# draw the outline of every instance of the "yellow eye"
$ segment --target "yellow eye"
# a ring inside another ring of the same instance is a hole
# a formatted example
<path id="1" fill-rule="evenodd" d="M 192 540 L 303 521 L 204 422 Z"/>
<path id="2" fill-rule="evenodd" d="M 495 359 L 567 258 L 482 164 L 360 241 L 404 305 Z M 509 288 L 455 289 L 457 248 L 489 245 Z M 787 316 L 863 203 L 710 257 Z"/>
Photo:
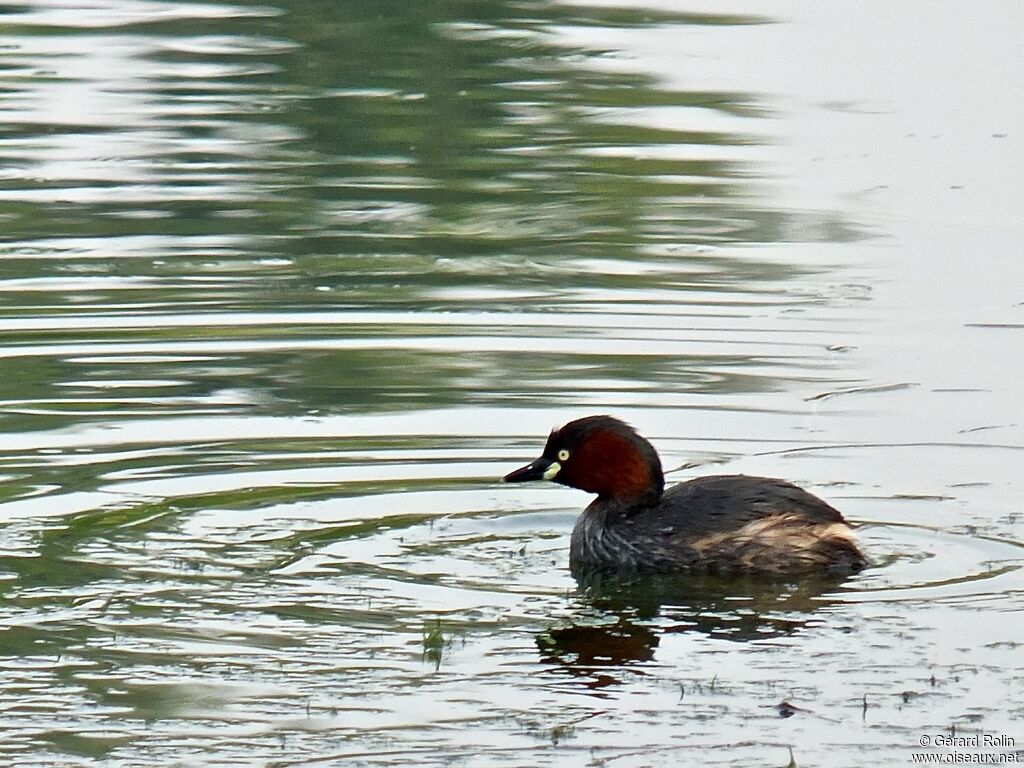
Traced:
<path id="1" fill-rule="evenodd" d="M 557 455 L 558 460 L 563 462 L 569 459 L 570 453 L 567 449 L 561 449 Z"/>

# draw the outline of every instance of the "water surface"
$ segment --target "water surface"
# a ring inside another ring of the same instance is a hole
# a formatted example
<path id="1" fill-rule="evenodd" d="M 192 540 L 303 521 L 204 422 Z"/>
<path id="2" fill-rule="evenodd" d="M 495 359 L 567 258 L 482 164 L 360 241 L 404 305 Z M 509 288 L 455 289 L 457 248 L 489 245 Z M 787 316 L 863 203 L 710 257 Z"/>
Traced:
<path id="1" fill-rule="evenodd" d="M 0 757 L 8 765 L 786 765 L 847 766 L 910 761 L 924 734 L 989 732 L 1024 742 L 1019 612 L 1024 606 L 1024 520 L 1021 516 L 1022 206 L 1019 67 L 1020 8 L 1005 2 L 975 14 L 967 4 L 733 3 L 359 2 L 247 4 L 71 1 L 11 4 L 3 15 L 0 151 Z M 785 476 L 826 497 L 857 522 L 874 567 L 843 584 L 577 583 L 567 569 L 568 534 L 586 495 L 551 485 L 501 487 L 495 479 L 535 454 L 551 426 L 598 411 L 626 418 L 655 442 L 674 480 L 717 471 Z"/>

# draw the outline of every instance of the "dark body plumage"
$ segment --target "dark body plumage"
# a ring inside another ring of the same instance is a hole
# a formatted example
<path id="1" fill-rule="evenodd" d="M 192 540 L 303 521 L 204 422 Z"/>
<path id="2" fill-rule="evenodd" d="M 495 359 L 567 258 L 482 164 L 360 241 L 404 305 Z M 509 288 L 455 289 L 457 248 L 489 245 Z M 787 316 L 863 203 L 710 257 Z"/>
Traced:
<path id="1" fill-rule="evenodd" d="M 655 572 L 694 571 L 728 574 L 796 575 L 810 573 L 833 574 L 855 572 L 867 564 L 840 512 L 822 500 L 784 480 L 740 475 L 707 476 L 676 485 L 664 492 L 660 462 L 652 446 L 627 425 L 608 416 L 579 419 L 552 433 L 540 459 L 506 477 L 507 482 L 544 478 L 599 494 L 576 521 L 569 554 L 573 564 L 607 569 Z"/>
<path id="2" fill-rule="evenodd" d="M 585 510 L 577 522 L 572 535 L 570 557 L 575 562 L 601 567 L 647 571 L 699 570 L 708 572 L 781 574 L 811 572 L 854 572 L 866 565 L 840 513 L 825 502 L 786 481 L 768 478 L 733 475 L 701 477 L 672 487 L 653 504 L 637 508 L 597 499 Z"/>

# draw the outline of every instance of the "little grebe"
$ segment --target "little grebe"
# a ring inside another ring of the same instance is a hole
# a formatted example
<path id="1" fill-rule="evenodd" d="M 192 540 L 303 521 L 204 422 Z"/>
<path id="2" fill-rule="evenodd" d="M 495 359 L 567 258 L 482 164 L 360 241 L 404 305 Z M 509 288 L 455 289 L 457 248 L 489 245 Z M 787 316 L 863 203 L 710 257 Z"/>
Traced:
<path id="1" fill-rule="evenodd" d="M 656 572 L 697 571 L 730 574 L 793 575 L 815 573 L 844 574 L 861 570 L 867 563 L 842 515 L 828 503 L 784 480 L 740 475 L 708 476 L 684 482 L 665 491 L 661 463 L 653 446 L 626 423 L 609 416 L 592 416 L 576 420 L 551 433 L 540 458 L 502 478 L 506 483 L 545 479 L 599 495 L 578 518 L 571 537 L 570 557 L 574 564 L 607 569 Z"/>

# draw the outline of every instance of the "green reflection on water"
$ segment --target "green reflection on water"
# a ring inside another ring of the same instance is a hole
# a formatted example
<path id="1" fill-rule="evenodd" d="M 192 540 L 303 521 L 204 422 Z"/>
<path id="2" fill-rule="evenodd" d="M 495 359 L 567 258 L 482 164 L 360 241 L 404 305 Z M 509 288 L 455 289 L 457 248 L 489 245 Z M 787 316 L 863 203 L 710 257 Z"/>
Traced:
<path id="1" fill-rule="evenodd" d="M 95 20 L 27 11 L 11 18 L 12 43 L 1 54 L 13 72 L 7 87 L 18 113 L 6 127 L 2 159 L 16 170 L 0 183 L 2 285 L 8 317 L 68 318 L 47 330 L 0 332 L 12 355 L 0 361 L 0 375 L 8 382 L 6 430 L 48 429 L 86 419 L 181 413 L 403 410 L 463 403 L 557 403 L 572 372 L 586 367 L 592 390 L 653 386 L 762 390 L 774 387 L 762 374 L 737 370 L 752 362 L 748 352 L 714 356 L 719 372 L 698 373 L 709 358 L 676 349 L 636 356 L 600 343 L 615 336 L 614 316 L 601 309 L 689 301 L 688 296 L 769 291 L 800 272 L 799 267 L 701 250 L 697 246 L 781 240 L 793 214 L 773 208 L 758 192 L 759 151 L 770 106 L 756 93 L 674 88 L 576 33 L 596 29 L 623 34 L 663 26 L 739 27 L 769 21 L 760 17 L 543 3 L 380 3 L 375 1 L 200 9 L 176 5 L 172 14 Z M 588 348 L 547 350 L 545 340 L 566 333 L 558 324 L 536 333 L 533 347 L 502 351 L 486 338 L 523 335 L 495 316 L 477 325 L 415 327 L 406 318 L 347 325 L 162 326 L 164 313 L 285 311 L 298 319 L 312 310 L 547 312 L 555 306 L 604 314 Z M 141 320 L 126 328 L 98 329 L 82 312 L 121 315 Z M 45 40 L 60 41 L 66 53 L 39 74 Z M 396 333 L 442 341 L 429 350 L 381 338 Z M 54 107 L 69 92 L 87 107 L 71 118 Z M 305 341 L 342 347 L 318 351 Z"/>

